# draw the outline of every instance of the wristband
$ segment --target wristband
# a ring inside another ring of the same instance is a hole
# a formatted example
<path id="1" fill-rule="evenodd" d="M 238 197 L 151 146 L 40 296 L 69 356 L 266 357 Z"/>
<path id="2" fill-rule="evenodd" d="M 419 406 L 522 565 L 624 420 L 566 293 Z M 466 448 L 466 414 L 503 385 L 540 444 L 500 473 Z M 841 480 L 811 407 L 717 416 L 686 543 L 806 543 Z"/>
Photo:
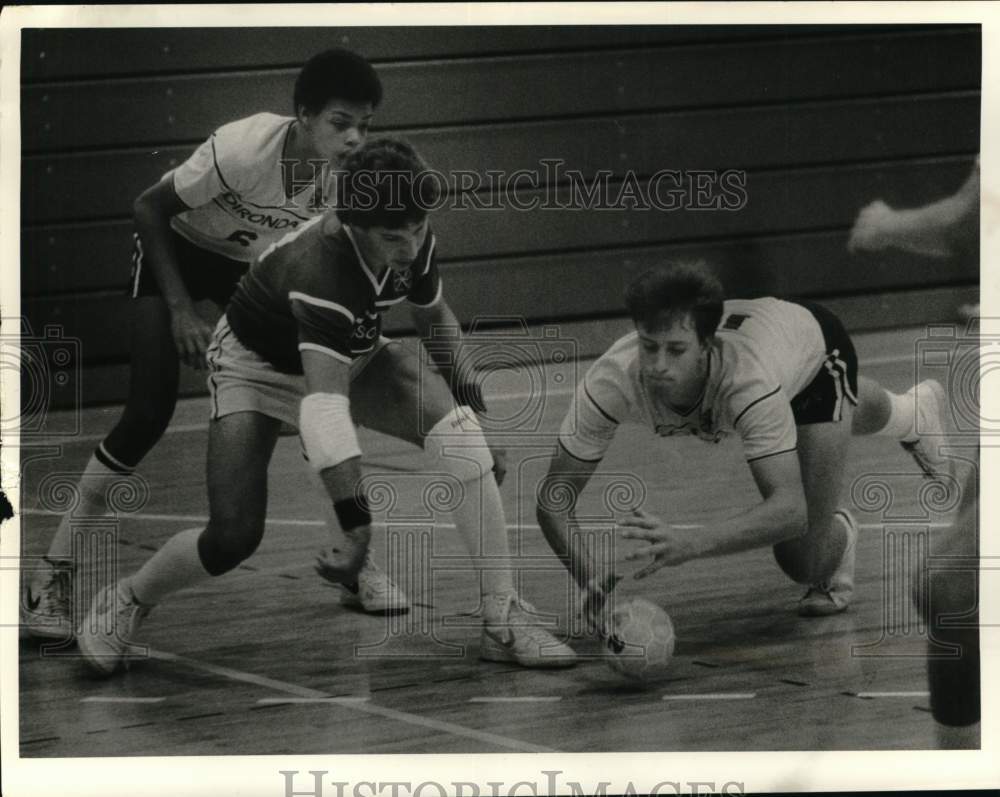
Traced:
<path id="1" fill-rule="evenodd" d="M 367 498 L 363 495 L 339 500 L 334 503 L 334 510 L 343 531 L 347 532 L 357 527 L 370 525 L 372 519 Z"/>

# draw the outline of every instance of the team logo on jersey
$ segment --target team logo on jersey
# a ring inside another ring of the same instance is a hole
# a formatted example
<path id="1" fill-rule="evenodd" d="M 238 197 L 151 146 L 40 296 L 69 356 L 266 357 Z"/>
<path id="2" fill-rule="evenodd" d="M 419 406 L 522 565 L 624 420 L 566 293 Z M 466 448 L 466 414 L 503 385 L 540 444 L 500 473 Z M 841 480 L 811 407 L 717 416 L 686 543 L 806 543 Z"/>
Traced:
<path id="1" fill-rule="evenodd" d="M 356 318 L 352 327 L 351 338 L 355 345 L 367 349 L 378 337 L 380 333 L 380 320 L 378 314 L 374 314 L 366 313 L 365 317 Z"/>
<path id="2" fill-rule="evenodd" d="M 394 290 L 398 293 L 407 293 L 411 289 L 412 283 L 412 272 L 410 268 L 404 271 L 394 271 L 392 277 Z"/>
<path id="3" fill-rule="evenodd" d="M 717 443 L 727 436 L 727 432 L 721 429 L 712 429 L 711 416 L 700 418 L 700 424 L 686 423 L 677 424 L 663 423 L 658 423 L 655 428 L 656 433 L 661 437 L 678 436 L 689 436 L 693 435 L 706 442 Z"/>

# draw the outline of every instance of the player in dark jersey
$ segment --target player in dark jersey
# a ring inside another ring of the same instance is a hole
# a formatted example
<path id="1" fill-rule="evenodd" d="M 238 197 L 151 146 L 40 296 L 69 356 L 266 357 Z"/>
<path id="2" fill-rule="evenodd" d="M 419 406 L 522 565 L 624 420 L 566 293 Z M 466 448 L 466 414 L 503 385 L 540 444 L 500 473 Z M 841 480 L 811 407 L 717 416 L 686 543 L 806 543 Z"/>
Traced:
<path id="1" fill-rule="evenodd" d="M 267 466 L 283 423 L 298 426 L 310 464 L 318 472 L 348 541 L 346 551 L 323 553 L 318 570 L 329 580 L 349 586 L 365 562 L 371 534 L 371 516 L 362 486 L 355 422 L 425 448 L 431 468 L 461 483 L 464 497 L 453 510 L 454 520 L 480 573 L 483 625 L 480 656 L 539 668 L 574 664 L 574 652 L 532 621 L 533 610 L 515 594 L 499 487 L 491 472 L 494 462 L 474 411 L 451 396 L 449 382 L 457 396 L 476 396 L 475 388 L 464 375 L 459 324 L 444 298 L 434 256 L 436 244 L 426 213 L 438 201 L 437 184 L 425 178 L 428 169 L 409 145 L 388 138 L 365 145 L 346 162 L 336 211 L 302 227 L 263 254 L 243 280 L 216 331 L 209 355 L 212 405 L 208 459 L 210 518 L 207 528 L 184 531 L 171 538 L 135 575 L 105 589 L 97 597 L 78 637 L 81 652 L 96 671 L 109 675 L 125 660 L 129 642 L 146 612 L 174 591 L 233 569 L 256 549 L 265 530 Z M 453 331 L 452 346 L 431 352 L 446 378 L 423 366 L 414 350 L 380 336 L 381 311 L 408 299 L 416 328 L 424 339 L 443 328 Z"/>
<path id="2" fill-rule="evenodd" d="M 78 485 L 80 504 L 63 518 L 46 554 L 45 566 L 29 581 L 25 625 L 33 636 L 64 639 L 72 633 L 73 517 L 104 515 L 107 492 L 113 482 L 130 474 L 159 440 L 173 415 L 178 391 L 179 361 L 201 369 L 212 329 L 253 258 L 284 235 L 322 213 L 332 194 L 332 169 L 313 169 L 316 162 L 336 167 L 344 157 L 364 143 L 372 116 L 382 97 L 381 82 L 371 65 L 361 56 L 340 48 L 315 55 L 303 68 L 296 81 L 293 101 L 295 116 L 260 113 L 222 126 L 188 159 L 135 200 L 135 245 L 130 293 L 134 301 L 129 394 L 121 418 L 89 459 Z M 406 606 L 405 596 L 379 571 L 364 579 L 366 607 L 374 611 Z"/>

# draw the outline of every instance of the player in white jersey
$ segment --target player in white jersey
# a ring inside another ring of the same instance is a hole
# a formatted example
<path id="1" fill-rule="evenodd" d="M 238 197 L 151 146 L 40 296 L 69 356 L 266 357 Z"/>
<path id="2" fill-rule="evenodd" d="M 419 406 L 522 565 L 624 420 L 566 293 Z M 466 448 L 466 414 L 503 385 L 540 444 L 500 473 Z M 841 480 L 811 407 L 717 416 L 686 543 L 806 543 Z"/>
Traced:
<path id="1" fill-rule="evenodd" d="M 335 167 L 365 141 L 374 110 L 382 100 L 382 87 L 377 73 L 361 55 L 335 48 L 310 58 L 297 77 L 293 97 L 294 117 L 263 113 L 223 125 L 184 162 L 143 193 L 135 202 L 133 270 L 128 291 L 134 300 L 129 394 L 120 420 L 93 453 L 79 482 L 79 505 L 62 519 L 41 568 L 26 586 L 24 624 L 33 636 L 64 639 L 73 634 L 72 605 L 74 556 L 71 518 L 104 514 L 107 491 L 114 481 L 128 476 L 159 440 L 171 418 L 176 404 L 180 361 L 201 369 L 213 327 L 252 259 L 268 246 L 331 206 L 330 178 Z M 365 593 L 372 611 L 405 606 L 405 597 L 379 572 L 374 571 Z"/>
<path id="2" fill-rule="evenodd" d="M 895 396 L 870 379 L 859 378 L 854 344 L 838 319 L 825 308 L 769 298 L 724 302 L 721 285 L 702 263 L 680 263 L 641 275 L 628 289 L 626 304 L 637 328 L 598 358 L 581 381 L 559 435 L 559 447 L 539 492 L 538 520 L 547 539 L 584 591 L 584 609 L 598 630 L 607 631 L 606 616 L 597 613 L 616 582 L 612 562 L 597 562 L 587 550 L 570 543 L 576 499 L 601 461 L 620 424 L 635 423 L 657 435 L 694 435 L 710 444 L 732 435 L 738 438 L 763 500 L 746 510 L 704 528 L 675 527 L 639 509 L 622 520 L 623 537 L 649 543 L 626 558 L 651 560 L 635 574 L 642 578 L 663 567 L 770 545 L 780 566 L 792 579 L 809 587 L 798 607 L 802 615 L 829 615 L 846 609 L 853 591 L 856 526 L 849 512 L 841 506 L 848 439 L 853 434 L 887 433 L 903 442 L 928 477 L 938 476 L 945 462 L 922 444 L 914 428 L 939 430 L 945 395 L 936 381 L 922 383 L 905 396 Z M 572 496 L 568 506 L 546 495 Z M 921 412 L 921 426 L 915 426 L 915 412 Z"/>
<path id="3" fill-rule="evenodd" d="M 135 574 L 99 593 L 77 639 L 82 653 L 94 670 L 109 675 L 127 660 L 128 644 L 144 614 L 172 593 L 233 569 L 256 549 L 265 530 L 267 468 L 282 424 L 298 426 L 309 461 L 320 477 L 347 538 L 347 550 L 322 555 L 318 569 L 328 580 L 350 586 L 365 563 L 373 522 L 365 494 L 355 422 L 425 448 L 431 473 L 442 474 L 460 497 L 450 512 L 480 574 L 481 658 L 533 667 L 562 667 L 574 664 L 574 652 L 539 626 L 534 610 L 515 591 L 504 515 L 490 449 L 466 397 L 478 392 L 468 376 L 458 321 L 445 300 L 434 258 L 436 243 L 426 216 L 441 196 L 424 163 L 409 145 L 388 138 L 366 144 L 345 163 L 336 218 L 329 213 L 266 251 L 243 279 L 216 330 L 210 353 L 212 402 L 208 462 L 210 518 L 207 527 L 178 532 Z M 447 340 L 430 352 L 445 378 L 423 365 L 417 350 L 379 336 L 381 312 L 407 299 L 420 337 Z"/>

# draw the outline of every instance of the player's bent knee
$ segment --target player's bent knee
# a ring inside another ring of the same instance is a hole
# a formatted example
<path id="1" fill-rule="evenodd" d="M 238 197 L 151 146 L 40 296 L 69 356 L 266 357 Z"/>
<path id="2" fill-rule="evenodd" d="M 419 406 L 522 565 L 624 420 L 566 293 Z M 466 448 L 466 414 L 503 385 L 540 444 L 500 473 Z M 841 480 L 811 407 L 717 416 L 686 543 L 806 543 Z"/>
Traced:
<path id="1" fill-rule="evenodd" d="M 217 576 L 229 572 L 251 556 L 256 550 L 263 536 L 264 525 L 262 520 L 230 520 L 220 521 L 213 518 L 198 539 L 198 552 L 203 565 L 210 575 Z"/>
<path id="2" fill-rule="evenodd" d="M 425 450 L 430 456 L 434 465 L 451 474 L 464 483 L 480 479 L 489 474 L 493 467 L 493 459 L 479 423 L 474 413 L 467 407 L 458 407 L 449 411 L 428 433 L 425 440 Z"/>

